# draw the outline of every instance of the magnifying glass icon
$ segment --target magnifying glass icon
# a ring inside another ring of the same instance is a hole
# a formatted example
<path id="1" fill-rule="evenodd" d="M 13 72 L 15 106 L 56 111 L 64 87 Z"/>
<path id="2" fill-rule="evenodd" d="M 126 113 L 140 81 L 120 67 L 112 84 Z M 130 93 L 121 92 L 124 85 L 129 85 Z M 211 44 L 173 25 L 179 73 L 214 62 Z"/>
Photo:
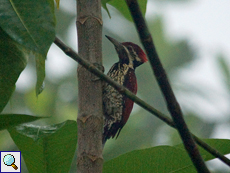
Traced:
<path id="1" fill-rule="evenodd" d="M 9 154 L 8 154 L 4 156 L 3 160 L 4 164 L 8 166 L 12 166 L 16 171 L 18 168 L 15 164 L 15 159 L 13 155 Z"/>

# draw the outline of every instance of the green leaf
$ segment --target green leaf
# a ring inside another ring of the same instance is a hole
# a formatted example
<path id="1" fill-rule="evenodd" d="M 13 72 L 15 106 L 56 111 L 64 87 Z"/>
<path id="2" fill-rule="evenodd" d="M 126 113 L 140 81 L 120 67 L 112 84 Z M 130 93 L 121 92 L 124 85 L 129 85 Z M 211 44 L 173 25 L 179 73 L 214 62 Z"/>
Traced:
<path id="1" fill-rule="evenodd" d="M 76 149 L 77 139 L 77 125 L 76 121 L 72 121 L 68 120 L 68 121 L 62 123 L 49 126 L 42 126 L 44 127 L 38 126 L 28 125 L 18 126 L 14 128 L 9 129 L 10 134 L 15 143 L 18 147 L 21 152 L 27 166 L 28 172 L 40 172 L 44 173 L 61 172 L 69 172 L 70 166 Z"/>
<path id="2" fill-rule="evenodd" d="M 217 150 L 221 153 L 223 154 L 227 154 L 230 153 L 230 140 L 226 139 L 201 139 L 209 145 L 216 149 Z M 199 148 L 200 152 L 205 161 L 211 160 L 215 158 L 215 157 L 202 148 L 200 146 Z M 180 147 L 178 148 L 184 149 L 184 148 L 183 144 L 179 144 L 181 145 L 177 145 L 174 147 Z"/>
<path id="3" fill-rule="evenodd" d="M 223 56 L 219 56 L 218 58 L 218 62 L 222 72 L 224 76 L 224 80 L 227 87 L 230 92 L 230 70 L 228 64 L 228 63 Z"/>
<path id="4" fill-rule="evenodd" d="M 20 44 L 35 52 L 39 53 L 46 56 L 47 52 L 55 37 L 55 28 L 54 8 L 54 2 L 50 0 L 49 1 L 45 0 L 38 0 L 40 1 L 34 0 L 0 0 L 0 27 L 14 40 Z"/>
<path id="5" fill-rule="evenodd" d="M 0 114 L 0 130 L 6 129 L 12 126 L 18 125 L 22 123 L 25 123 L 37 120 L 41 118 L 45 118 L 46 117 L 41 117 L 29 115 L 23 114 Z"/>
<path id="6" fill-rule="evenodd" d="M 19 76 L 26 66 L 29 54 L 26 50 L 25 48 L 24 48 L 14 41 L 0 28 L 0 97 L 0 112 L 3 112 L 2 111 L 8 102 L 11 96 L 15 89 L 15 84 Z"/>
<path id="7" fill-rule="evenodd" d="M 59 10 L 60 0 L 55 0 L 57 6 L 57 10 L 58 8 Z"/>
<path id="8" fill-rule="evenodd" d="M 131 16 L 127 5 L 126 4 L 125 0 L 102 0 L 102 6 L 107 12 L 110 18 L 110 14 L 108 9 L 106 5 L 107 3 L 111 5 L 117 9 L 119 11 L 120 11 L 123 16 L 130 21 L 133 21 Z M 147 0 L 138 0 L 138 1 L 141 11 L 143 15 L 144 16 L 145 16 L 147 3 Z"/>
<path id="9" fill-rule="evenodd" d="M 36 62 L 37 79 L 36 88 L 36 94 L 37 96 L 43 91 L 44 87 L 45 71 L 45 57 L 40 54 L 36 54 L 35 56 Z"/>
<path id="10" fill-rule="evenodd" d="M 14 40 L 18 43 L 30 50 L 34 52 L 35 58 L 36 59 L 37 75 L 36 93 L 37 95 L 42 92 L 43 83 L 45 76 L 45 60 L 47 52 L 55 37 L 55 25 L 54 4 L 54 0 L 39 0 L 41 1 L 33 0 L 22 0 L 24 1 L 18 0 L 2 0 L 0 3 L 0 27 Z"/>
<path id="11" fill-rule="evenodd" d="M 192 163 L 191 163 L 187 154 L 184 150 L 169 146 L 159 146 L 151 148 L 140 150 L 133 151 L 120 156 L 105 163 L 103 168 L 103 172 L 111 172 L 109 173 L 116 172 L 130 172 L 134 173 L 145 172 L 152 172 L 157 173 L 168 172 L 172 172 L 181 168 L 183 169 L 183 168 L 187 170 L 187 166 L 191 166 Z"/>
<path id="12" fill-rule="evenodd" d="M 141 150 L 137 150 L 127 153 L 116 158 L 106 162 L 103 168 L 103 172 L 108 172 L 112 173 L 119 172 L 130 172 L 134 173 L 145 172 L 152 172 L 156 173 L 169 172 L 192 173 L 196 171 L 189 157 L 182 144 L 174 147 L 170 146 L 159 146 Z M 223 154 L 227 154 L 230 153 L 230 140 L 220 139 L 208 139 L 204 141 L 218 150 Z M 202 149 L 201 150 L 201 154 L 206 161 L 213 159 L 214 157 Z"/>
<path id="13" fill-rule="evenodd" d="M 105 9 L 108 14 L 108 15 L 111 19 L 111 16 L 106 4 L 110 1 L 112 0 L 101 0 L 102 7 Z"/>

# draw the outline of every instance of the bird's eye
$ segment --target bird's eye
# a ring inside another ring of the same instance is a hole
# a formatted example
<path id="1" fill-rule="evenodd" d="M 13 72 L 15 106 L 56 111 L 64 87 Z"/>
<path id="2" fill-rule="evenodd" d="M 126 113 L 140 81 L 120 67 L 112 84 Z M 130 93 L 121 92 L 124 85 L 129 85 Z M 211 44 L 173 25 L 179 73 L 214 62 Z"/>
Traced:
<path id="1" fill-rule="evenodd" d="M 134 51 L 132 50 L 134 49 L 130 46 L 127 47 L 130 52 Z"/>
<path id="2" fill-rule="evenodd" d="M 128 46 L 127 49 L 128 47 L 129 53 L 131 54 L 132 58 L 135 54 L 134 50 L 132 46 Z"/>

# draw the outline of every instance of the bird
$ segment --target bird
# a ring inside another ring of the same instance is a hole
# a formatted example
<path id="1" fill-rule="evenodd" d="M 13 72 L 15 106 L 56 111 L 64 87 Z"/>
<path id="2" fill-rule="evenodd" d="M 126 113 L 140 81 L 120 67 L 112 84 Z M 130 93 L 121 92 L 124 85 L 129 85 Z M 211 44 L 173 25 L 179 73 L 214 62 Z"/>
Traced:
<path id="1" fill-rule="evenodd" d="M 135 69 L 142 64 L 148 61 L 146 55 L 142 49 L 138 45 L 131 42 L 119 42 L 113 38 L 106 35 L 108 39 L 114 46 L 119 58 L 119 61 L 113 65 L 110 69 L 107 74 L 110 78 L 117 82 L 121 85 L 125 87 L 129 90 L 136 95 L 137 91 L 137 81 L 135 73 Z M 104 83 L 103 90 L 103 114 L 104 114 L 103 118 L 104 124 L 102 141 L 103 147 L 107 140 L 111 138 L 118 137 L 122 129 L 128 120 L 132 110 L 134 102 L 126 96 L 120 93 L 110 85 L 108 83 Z"/>

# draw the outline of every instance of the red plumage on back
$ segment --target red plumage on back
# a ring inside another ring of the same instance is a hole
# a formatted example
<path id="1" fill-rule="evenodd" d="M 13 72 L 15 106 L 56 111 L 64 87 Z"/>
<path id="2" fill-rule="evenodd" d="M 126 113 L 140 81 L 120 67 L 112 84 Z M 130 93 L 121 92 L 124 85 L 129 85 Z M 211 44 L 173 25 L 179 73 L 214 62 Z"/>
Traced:
<path id="1" fill-rule="evenodd" d="M 108 36 L 106 36 L 114 45 L 119 57 L 119 61 L 112 66 L 107 75 L 120 84 L 124 86 L 128 89 L 135 94 L 137 93 L 137 84 L 135 72 L 135 68 L 147 61 L 146 55 L 143 51 L 139 46 L 135 44 L 130 42 L 126 42 L 120 43 L 114 39 Z M 133 101 L 121 94 L 106 82 L 103 88 L 103 101 L 104 119 L 103 144 L 107 141 L 107 139 L 113 138 L 118 136 L 121 130 L 126 123 L 131 113 L 133 106 Z"/>

